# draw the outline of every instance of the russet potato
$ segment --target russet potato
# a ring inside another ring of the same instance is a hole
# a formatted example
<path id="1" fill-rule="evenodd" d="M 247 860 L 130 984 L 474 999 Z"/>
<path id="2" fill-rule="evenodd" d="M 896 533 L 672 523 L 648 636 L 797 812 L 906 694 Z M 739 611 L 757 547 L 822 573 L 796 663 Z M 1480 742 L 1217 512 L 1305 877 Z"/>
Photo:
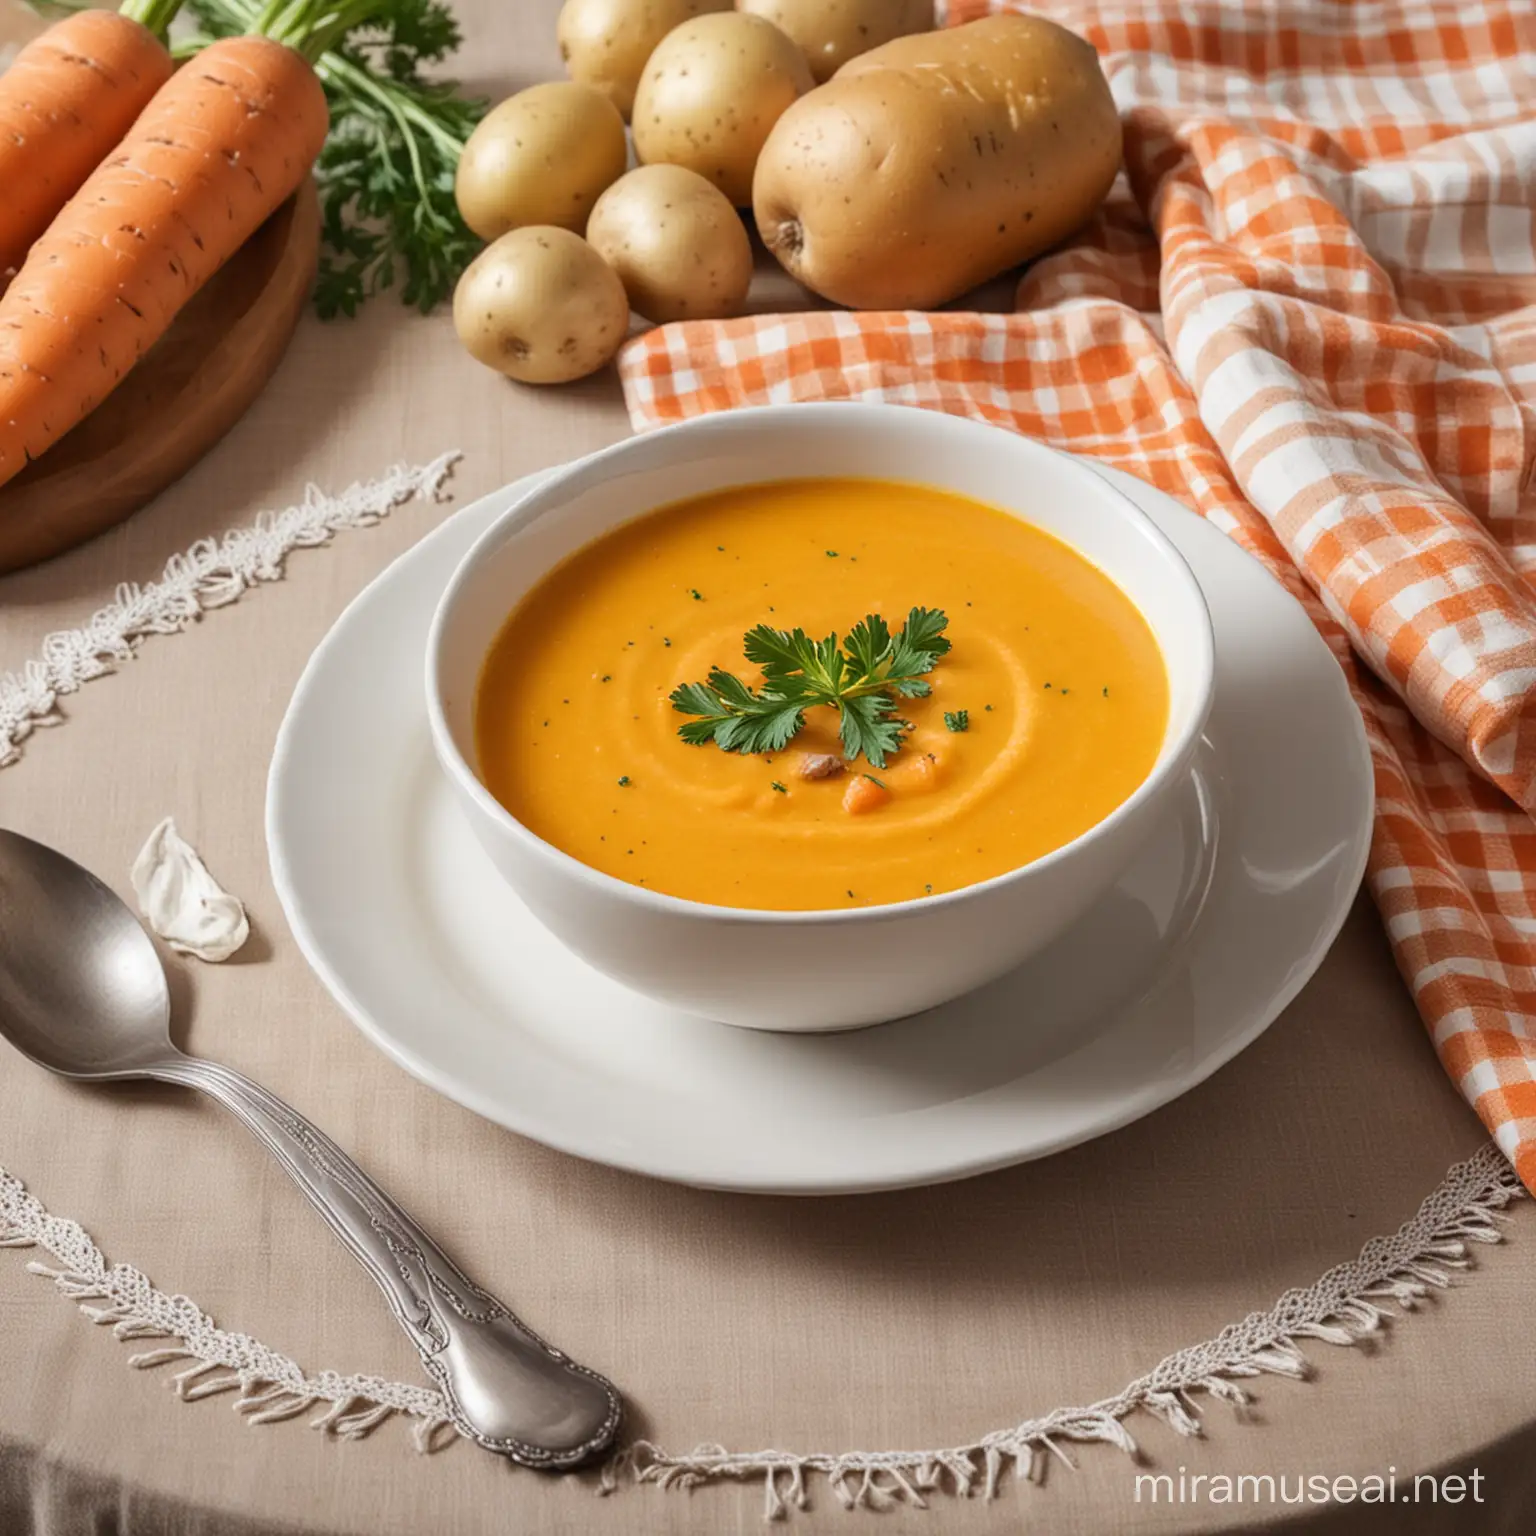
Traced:
<path id="1" fill-rule="evenodd" d="M 710 179 L 737 208 L 751 204 L 753 174 L 760 150 L 778 118 L 814 83 L 802 52 L 782 31 L 759 17 L 733 12 L 699 16 L 669 32 L 653 53 L 638 84 L 632 123 L 637 158 L 644 164 L 664 163 L 684 166 Z"/>
<path id="2" fill-rule="evenodd" d="M 609 362 L 627 335 L 629 307 L 622 283 L 614 271 L 581 236 L 556 226 L 528 226 L 507 233 L 491 244 L 465 269 L 454 294 L 453 317 L 459 339 L 476 360 L 520 382 L 543 384 L 567 382 L 589 375 Z"/>
<path id="3" fill-rule="evenodd" d="M 460 159 L 454 187 L 463 220 L 475 233 L 488 240 L 525 225 L 557 225 L 580 233 L 600 192 L 624 173 L 628 156 L 623 121 L 615 106 L 597 89 L 569 82 L 550 82 L 523 90 L 493 108 L 471 134 Z"/>
<path id="4" fill-rule="evenodd" d="M 760 16 L 782 29 L 802 50 L 817 83 L 824 83 L 846 62 L 897 37 L 932 30 L 935 23 L 935 0 L 739 0 L 738 10 Z"/>
<path id="5" fill-rule="evenodd" d="M 628 122 L 632 110 L 637 82 L 654 48 L 675 27 L 697 15 L 731 9 L 731 0 L 565 0 L 557 20 L 557 36 L 563 60 L 572 79 L 603 91 Z"/>
<path id="6" fill-rule="evenodd" d="M 1121 126 L 1110 90 L 1090 43 L 1042 17 L 1004 13 L 944 32 L 899 38 L 849 62 L 833 78 L 784 111 L 761 152 L 754 182 L 753 208 L 761 237 L 795 279 L 830 300 L 858 309 L 933 308 L 1055 244 L 1082 225 L 1102 201 L 1121 164 Z"/>
<path id="7" fill-rule="evenodd" d="M 718 188 L 699 174 L 680 166 L 658 164 L 637 167 L 611 186 L 597 201 L 587 228 L 587 240 L 618 273 L 635 312 L 657 324 L 681 319 L 722 318 L 738 314 L 750 284 L 753 268 L 752 246 L 740 215 Z"/>

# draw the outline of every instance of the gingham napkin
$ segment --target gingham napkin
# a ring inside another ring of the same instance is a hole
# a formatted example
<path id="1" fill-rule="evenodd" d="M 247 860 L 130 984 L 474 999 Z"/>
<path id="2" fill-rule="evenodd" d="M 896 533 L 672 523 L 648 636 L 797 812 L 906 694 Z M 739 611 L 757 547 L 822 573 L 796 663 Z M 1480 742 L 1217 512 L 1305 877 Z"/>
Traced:
<path id="1" fill-rule="evenodd" d="M 1347 672 L 1371 741 L 1379 800 L 1368 883 L 1443 1065 L 1532 1189 L 1536 1190 L 1536 651 L 1536 69 L 1534 0 L 1246 0 L 1046 0 L 1034 6 L 1094 41 L 1124 118 L 1127 177 L 1089 230 L 1024 273 L 1014 315 L 814 313 L 668 325 L 631 341 L 620 365 L 637 428 L 741 404 L 829 398 L 889 399 L 977 417 L 1122 467 L 1198 510 L 1259 558 L 1304 604 Z M 1008 0 L 954 0 L 951 20 L 970 20 Z"/>

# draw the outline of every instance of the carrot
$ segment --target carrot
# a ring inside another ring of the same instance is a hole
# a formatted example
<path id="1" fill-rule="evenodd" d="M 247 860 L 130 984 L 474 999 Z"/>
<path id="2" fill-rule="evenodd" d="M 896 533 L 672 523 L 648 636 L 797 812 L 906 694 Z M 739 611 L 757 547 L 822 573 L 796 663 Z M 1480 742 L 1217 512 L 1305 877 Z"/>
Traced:
<path id="1" fill-rule="evenodd" d="M 34 246 L 0 303 L 0 486 L 98 406 L 170 324 L 180 309 L 301 183 L 324 142 L 329 120 L 322 87 L 303 54 L 266 36 L 240 36 L 213 42 L 160 88 L 113 154 L 100 165 Z"/>
<path id="2" fill-rule="evenodd" d="M 26 44 L 0 79 L 0 275 L 20 266 L 30 246 L 101 161 L 116 146 L 145 105 L 171 76 L 174 62 L 157 33 L 169 22 L 181 0 L 129 0 L 121 12 L 86 10 L 69 15 Z"/>
<path id="3" fill-rule="evenodd" d="M 878 808 L 891 800 L 891 792 L 885 785 L 866 774 L 860 774 L 849 781 L 842 800 L 842 809 L 848 814 L 865 814 Z"/>

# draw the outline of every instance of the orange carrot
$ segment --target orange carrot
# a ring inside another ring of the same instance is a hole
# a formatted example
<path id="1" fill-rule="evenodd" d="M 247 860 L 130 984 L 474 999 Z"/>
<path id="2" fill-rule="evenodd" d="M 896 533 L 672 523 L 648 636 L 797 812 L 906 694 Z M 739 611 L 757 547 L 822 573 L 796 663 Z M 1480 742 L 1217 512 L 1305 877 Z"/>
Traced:
<path id="1" fill-rule="evenodd" d="M 172 74 L 172 57 L 151 28 L 130 14 L 88 9 L 67 16 L 27 44 L 0 78 L 0 253 L 0 276 L 21 264 L 29 248 L 106 155 L 117 145 L 140 112 Z M 176 7 L 162 4 L 151 12 L 152 21 Z"/>
<path id="2" fill-rule="evenodd" d="M 240 36 L 212 43 L 161 87 L 116 149 L 91 175 L 31 251 L 0 302 L 0 486 L 5 483 L 98 405 L 169 326 L 180 309 L 301 183 L 324 142 L 329 123 L 323 90 L 301 52 L 264 36 Z"/>
<path id="3" fill-rule="evenodd" d="M 883 783 L 866 774 L 860 774 L 849 781 L 842 800 L 842 809 L 849 814 L 865 814 L 878 808 L 891 800 L 891 792 Z"/>

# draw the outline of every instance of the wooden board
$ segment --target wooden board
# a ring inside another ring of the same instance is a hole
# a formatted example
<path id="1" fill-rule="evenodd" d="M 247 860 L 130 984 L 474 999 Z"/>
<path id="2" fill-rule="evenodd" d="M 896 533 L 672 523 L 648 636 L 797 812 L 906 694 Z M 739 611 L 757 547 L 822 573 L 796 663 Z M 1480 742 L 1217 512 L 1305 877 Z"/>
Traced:
<path id="1" fill-rule="evenodd" d="M 318 260 L 319 212 L 314 187 L 309 184 L 279 209 L 183 311 L 171 329 L 96 411 L 38 460 L 0 490 L 0 574 L 47 559 L 120 523 L 186 472 L 238 421 L 276 369 L 311 292 Z"/>

